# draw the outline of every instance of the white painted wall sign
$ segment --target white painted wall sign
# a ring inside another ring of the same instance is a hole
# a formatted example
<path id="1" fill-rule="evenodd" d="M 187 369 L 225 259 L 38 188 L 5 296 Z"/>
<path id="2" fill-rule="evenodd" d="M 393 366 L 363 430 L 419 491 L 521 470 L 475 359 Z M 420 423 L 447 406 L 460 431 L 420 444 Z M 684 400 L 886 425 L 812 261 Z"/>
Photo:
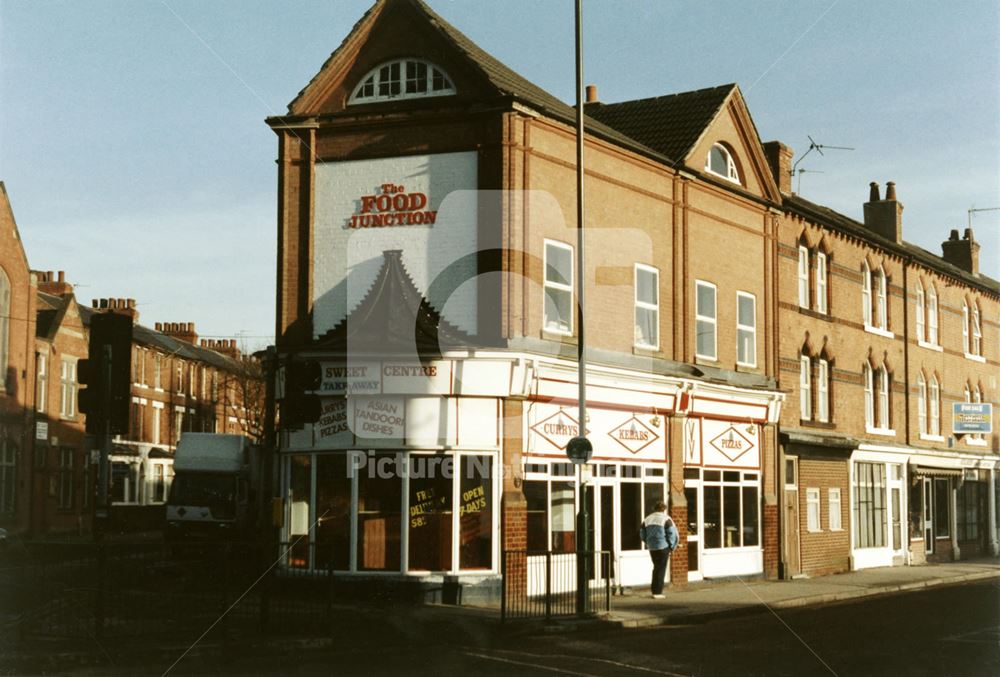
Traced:
<path id="1" fill-rule="evenodd" d="M 663 417 L 625 410 L 588 407 L 587 412 L 590 419 L 587 425 L 587 436 L 594 445 L 594 459 L 620 459 L 667 462 Z M 533 403 L 528 410 L 527 437 L 527 453 L 565 458 L 565 449 L 570 439 L 580 434 L 576 408 L 543 403 Z"/>
<path id="2" fill-rule="evenodd" d="M 456 270 L 452 265 L 477 251 L 478 205 L 477 152 L 463 152 L 317 164 L 315 172 L 315 196 L 313 283 L 313 327 L 318 337 L 342 321 L 367 293 L 383 261 L 383 250 L 402 250 L 402 262 L 417 288 L 425 294 L 433 281 L 447 269 L 456 275 L 470 272 Z M 477 298 L 475 284 L 466 283 L 448 298 L 427 298 L 443 317 L 468 333 L 476 332 Z"/>
<path id="3" fill-rule="evenodd" d="M 752 469 L 759 469 L 760 463 L 759 425 L 709 419 L 702 419 L 701 424 L 701 447 L 703 464 L 707 467 L 726 467 Z"/>

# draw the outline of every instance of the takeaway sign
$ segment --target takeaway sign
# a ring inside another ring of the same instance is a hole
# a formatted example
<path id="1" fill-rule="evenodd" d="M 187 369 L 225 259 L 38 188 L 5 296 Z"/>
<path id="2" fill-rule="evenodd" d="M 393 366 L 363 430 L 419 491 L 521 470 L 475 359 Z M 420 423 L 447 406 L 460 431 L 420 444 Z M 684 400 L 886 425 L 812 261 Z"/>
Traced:
<path id="1" fill-rule="evenodd" d="M 958 434 L 969 434 L 992 433 L 992 403 L 969 403 L 955 402 L 953 406 L 953 433 Z"/>

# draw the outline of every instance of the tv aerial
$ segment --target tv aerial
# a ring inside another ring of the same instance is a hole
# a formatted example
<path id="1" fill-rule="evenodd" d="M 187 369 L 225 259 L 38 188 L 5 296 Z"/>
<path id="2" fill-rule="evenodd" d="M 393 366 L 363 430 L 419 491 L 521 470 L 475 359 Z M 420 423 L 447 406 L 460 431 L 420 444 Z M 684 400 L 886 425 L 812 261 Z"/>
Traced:
<path id="1" fill-rule="evenodd" d="M 820 155 L 825 155 L 822 150 L 843 150 L 852 151 L 856 148 L 823 144 L 817 143 L 810 135 L 806 135 L 810 142 L 808 149 L 792 166 L 790 173 L 792 178 L 794 178 L 798 164 L 808 156 L 813 150 L 817 151 Z M 801 183 L 801 174 L 808 171 L 812 172 L 814 170 L 799 170 L 799 183 Z"/>
<path id="2" fill-rule="evenodd" d="M 805 173 L 826 173 L 821 170 L 811 170 L 802 168 L 797 170 L 798 178 L 798 184 L 796 190 L 797 193 L 801 193 L 801 185 L 802 175 Z"/>

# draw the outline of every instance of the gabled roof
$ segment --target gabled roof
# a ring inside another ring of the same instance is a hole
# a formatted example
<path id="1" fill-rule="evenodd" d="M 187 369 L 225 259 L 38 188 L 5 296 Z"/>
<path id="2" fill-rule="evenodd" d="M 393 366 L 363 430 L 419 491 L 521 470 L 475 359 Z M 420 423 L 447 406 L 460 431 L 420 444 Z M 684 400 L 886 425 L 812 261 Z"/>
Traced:
<path id="1" fill-rule="evenodd" d="M 585 105 L 587 114 L 631 138 L 668 157 L 682 160 L 689 154 L 704 131 L 720 111 L 729 97 L 738 88 L 734 83 L 681 93 L 609 104 L 596 102 Z"/>
<path id="2" fill-rule="evenodd" d="M 19 232 L 4 182 L 0 180 L 0 228 L 7 228 L 9 223 L 10 233 L 17 245 L 18 251 L 26 269 L 29 267 L 27 258 Z M 4 233 L 0 231 L 0 241 L 2 241 Z"/>
<path id="3" fill-rule="evenodd" d="M 340 323 L 320 337 L 314 347 L 355 353 L 411 353 L 416 349 L 421 356 L 439 356 L 443 347 L 471 347 L 471 337 L 442 318 L 416 287 L 403 265 L 401 250 L 383 251 L 383 262 L 374 282 L 362 300 Z"/>
<path id="4" fill-rule="evenodd" d="M 512 99 L 562 122 L 575 125 L 576 109 L 523 77 L 475 44 L 472 40 L 437 14 L 421 0 L 378 0 L 354 26 L 348 35 L 326 61 L 319 71 L 288 105 L 289 116 L 309 115 L 308 106 L 312 94 L 323 89 L 328 79 L 338 76 L 337 62 L 355 47 L 355 42 L 368 32 L 386 8 L 392 5 L 408 5 L 424 16 L 429 26 L 441 35 L 445 43 L 452 46 L 468 63 L 497 93 L 498 97 Z M 671 162 L 666 157 L 615 129 L 585 114 L 585 130 L 590 133 L 663 162 Z"/>
<path id="5" fill-rule="evenodd" d="M 46 339 L 53 339 L 66 314 L 72 299 L 72 295 L 59 296 L 39 291 L 36 293 L 37 299 L 36 326 L 36 337 Z"/>
<path id="6" fill-rule="evenodd" d="M 857 237 L 898 255 L 912 258 L 925 266 L 989 292 L 1000 295 L 1000 282 L 981 273 L 977 276 L 954 265 L 920 247 L 907 242 L 896 243 L 876 233 L 861 223 L 828 207 L 816 204 L 797 195 L 784 195 L 784 207 L 790 212 L 852 236 Z"/>

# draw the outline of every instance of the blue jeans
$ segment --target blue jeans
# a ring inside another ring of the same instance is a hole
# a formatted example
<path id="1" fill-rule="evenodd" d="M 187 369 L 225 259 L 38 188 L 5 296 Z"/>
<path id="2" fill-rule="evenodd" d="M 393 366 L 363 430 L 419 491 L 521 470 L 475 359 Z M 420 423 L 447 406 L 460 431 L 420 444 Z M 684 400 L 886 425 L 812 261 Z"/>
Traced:
<path id="1" fill-rule="evenodd" d="M 650 550 L 649 552 L 653 565 L 651 585 L 651 590 L 652 594 L 662 594 L 664 586 L 665 575 L 670 552 L 667 548 L 657 550 Z"/>

